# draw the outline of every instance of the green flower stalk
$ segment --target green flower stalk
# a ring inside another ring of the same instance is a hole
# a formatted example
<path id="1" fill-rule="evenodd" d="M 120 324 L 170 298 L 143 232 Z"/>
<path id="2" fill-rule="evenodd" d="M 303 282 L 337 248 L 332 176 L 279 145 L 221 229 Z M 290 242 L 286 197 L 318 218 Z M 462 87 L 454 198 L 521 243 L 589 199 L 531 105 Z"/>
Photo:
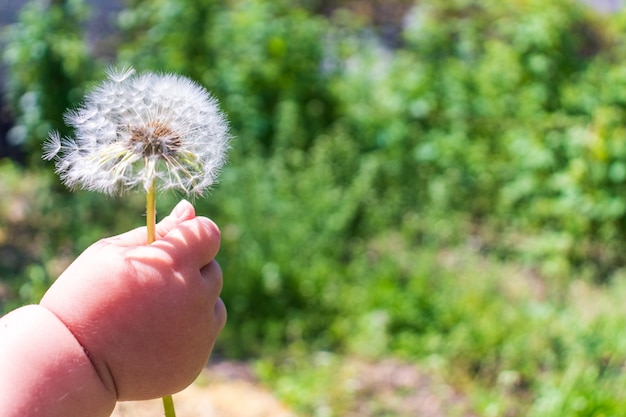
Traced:
<path id="1" fill-rule="evenodd" d="M 155 241 L 156 207 L 156 190 L 177 190 L 189 195 L 200 195 L 216 181 L 218 173 L 224 163 L 229 141 L 228 124 L 216 101 L 203 87 L 184 77 L 170 74 L 136 74 L 132 67 L 120 70 L 109 70 L 107 79 L 89 93 L 80 107 L 65 114 L 65 122 L 75 129 L 75 137 L 62 137 L 54 131 L 44 144 L 44 160 L 55 160 L 56 171 L 68 187 L 98 191 L 108 194 L 119 194 L 130 189 L 141 188 L 146 192 L 147 243 Z M 166 417 L 175 417 L 172 397 L 163 398 Z"/>

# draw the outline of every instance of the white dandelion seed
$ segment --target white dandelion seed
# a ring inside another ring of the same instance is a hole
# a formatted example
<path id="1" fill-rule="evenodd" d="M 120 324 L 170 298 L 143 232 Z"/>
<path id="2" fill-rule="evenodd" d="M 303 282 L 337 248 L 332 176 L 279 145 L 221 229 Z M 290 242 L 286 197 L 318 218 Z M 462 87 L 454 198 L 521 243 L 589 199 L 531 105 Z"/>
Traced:
<path id="1" fill-rule="evenodd" d="M 67 186 L 115 194 L 133 188 L 142 187 L 147 191 L 156 184 L 159 190 L 177 189 L 189 194 L 200 194 L 216 181 L 218 172 L 224 163 L 229 140 L 228 124 L 215 99 L 201 86 L 187 78 L 171 74 L 159 75 L 152 73 L 136 74 L 132 68 L 107 71 L 108 78 L 87 95 L 81 107 L 65 114 L 65 122 L 75 130 L 75 138 L 61 138 L 57 132 L 52 133 L 44 144 L 43 159 L 55 159 L 56 171 Z"/>

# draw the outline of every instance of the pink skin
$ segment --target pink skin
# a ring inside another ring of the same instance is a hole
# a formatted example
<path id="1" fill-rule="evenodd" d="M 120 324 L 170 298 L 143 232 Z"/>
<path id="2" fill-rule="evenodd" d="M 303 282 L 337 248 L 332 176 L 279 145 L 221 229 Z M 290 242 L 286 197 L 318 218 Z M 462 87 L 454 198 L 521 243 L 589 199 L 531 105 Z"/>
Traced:
<path id="1" fill-rule="evenodd" d="M 146 229 L 141 228 L 97 242 L 80 255 L 49 289 L 38 306 L 27 306 L 10 313 L 0 320 L 0 416 L 109 416 L 117 400 L 139 400 L 162 397 L 182 390 L 196 378 L 206 363 L 218 335 L 226 322 L 226 310 L 219 296 L 222 284 L 222 273 L 214 258 L 219 248 L 220 234 L 216 224 L 203 217 L 196 217 L 192 205 L 183 200 L 157 227 L 157 241 L 146 246 Z"/>

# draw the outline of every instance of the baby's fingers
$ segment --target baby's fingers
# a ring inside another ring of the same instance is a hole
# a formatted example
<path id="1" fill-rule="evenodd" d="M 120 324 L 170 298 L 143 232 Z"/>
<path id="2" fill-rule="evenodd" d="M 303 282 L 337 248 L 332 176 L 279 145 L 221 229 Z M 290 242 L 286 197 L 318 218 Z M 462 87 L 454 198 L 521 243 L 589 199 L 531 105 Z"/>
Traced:
<path id="1" fill-rule="evenodd" d="M 151 247 L 158 248 L 169 254 L 172 260 L 180 265 L 190 266 L 200 269 L 211 262 L 215 258 L 220 246 L 220 232 L 217 226 L 212 221 L 205 217 L 195 217 L 179 224 L 171 230 L 164 236 L 152 244 Z"/>
<path id="2" fill-rule="evenodd" d="M 195 210 L 191 203 L 185 200 L 181 200 L 174 208 L 169 216 L 166 217 L 156 225 L 156 238 L 157 240 L 165 236 L 182 222 L 195 218 Z"/>

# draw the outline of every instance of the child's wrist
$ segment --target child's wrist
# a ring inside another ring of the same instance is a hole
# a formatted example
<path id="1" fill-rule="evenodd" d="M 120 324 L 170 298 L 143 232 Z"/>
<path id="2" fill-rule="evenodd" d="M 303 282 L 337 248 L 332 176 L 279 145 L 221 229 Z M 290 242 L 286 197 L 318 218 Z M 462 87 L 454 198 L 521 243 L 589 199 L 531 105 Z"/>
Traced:
<path id="1" fill-rule="evenodd" d="M 109 416 L 115 406 L 116 394 L 111 384 L 106 384 L 94 367 L 88 355 L 79 342 L 58 317 L 41 305 L 29 305 L 13 311 L 0 319 L 0 392 L 0 414 L 4 416 L 81 416 Z"/>

